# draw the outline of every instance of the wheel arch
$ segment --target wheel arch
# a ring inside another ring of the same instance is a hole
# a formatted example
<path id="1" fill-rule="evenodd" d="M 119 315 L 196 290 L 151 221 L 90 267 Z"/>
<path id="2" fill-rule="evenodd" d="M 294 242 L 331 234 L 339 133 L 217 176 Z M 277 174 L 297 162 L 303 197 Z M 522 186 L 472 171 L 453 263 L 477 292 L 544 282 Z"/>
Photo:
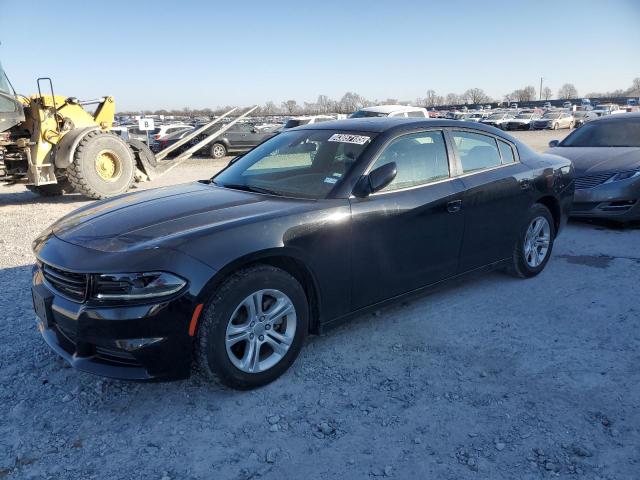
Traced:
<path id="1" fill-rule="evenodd" d="M 200 302 L 205 301 L 227 278 L 238 270 L 261 264 L 273 266 L 284 270 L 296 279 L 305 291 L 309 306 L 309 333 L 319 333 L 320 327 L 320 305 L 319 290 L 316 278 L 305 261 L 293 252 L 282 248 L 255 252 L 233 260 L 216 272 L 203 289 L 200 295 Z"/>
<path id="2" fill-rule="evenodd" d="M 538 199 L 536 202 L 543 205 L 548 208 L 552 215 L 554 222 L 554 227 L 556 234 L 559 230 L 561 225 L 561 211 L 560 202 L 554 197 L 550 195 L 546 195 Z"/>
<path id="3" fill-rule="evenodd" d="M 80 128 L 69 131 L 64 135 L 56 147 L 55 156 L 55 167 L 61 169 L 66 169 L 73 163 L 75 151 L 85 135 L 94 130 L 100 130 L 97 125 L 84 128 Z"/>

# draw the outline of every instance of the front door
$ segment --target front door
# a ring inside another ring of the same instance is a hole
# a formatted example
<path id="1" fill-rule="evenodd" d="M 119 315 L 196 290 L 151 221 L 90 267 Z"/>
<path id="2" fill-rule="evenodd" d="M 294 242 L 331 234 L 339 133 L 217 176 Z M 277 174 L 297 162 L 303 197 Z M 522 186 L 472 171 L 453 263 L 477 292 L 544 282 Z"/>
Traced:
<path id="1" fill-rule="evenodd" d="M 397 166 L 397 175 L 393 182 L 382 190 L 363 199 L 352 198 L 352 290 L 353 308 L 358 309 L 441 280 L 456 274 L 464 226 L 464 217 L 460 207 L 463 190 L 462 181 L 451 178 L 449 160 L 443 132 L 439 130 L 429 130 L 400 136 L 389 143 L 375 160 L 371 170 L 393 161 Z"/>

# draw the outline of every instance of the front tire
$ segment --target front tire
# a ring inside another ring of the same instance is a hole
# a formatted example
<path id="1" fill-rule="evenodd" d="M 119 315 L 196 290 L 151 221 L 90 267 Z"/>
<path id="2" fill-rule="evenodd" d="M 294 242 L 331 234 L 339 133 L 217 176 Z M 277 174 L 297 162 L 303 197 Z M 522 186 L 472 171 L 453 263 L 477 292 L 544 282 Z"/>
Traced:
<path id="1" fill-rule="evenodd" d="M 220 143 L 214 143 L 212 147 L 211 148 L 211 156 L 215 159 L 220 159 L 226 156 L 227 154 L 227 150 L 224 144 Z"/>
<path id="2" fill-rule="evenodd" d="M 309 309 L 305 291 L 297 280 L 281 269 L 267 265 L 258 265 L 238 271 L 225 280 L 208 301 L 202 316 L 197 338 L 197 361 L 199 368 L 207 377 L 218 380 L 227 386 L 238 389 L 251 389 L 268 384 L 283 374 L 296 359 L 307 335 L 309 326 Z"/>
<path id="3" fill-rule="evenodd" d="M 535 204 L 529 209 L 525 226 L 519 234 L 515 244 L 512 256 L 512 262 L 509 268 L 509 272 L 515 276 L 522 278 L 529 278 L 538 275 L 545 267 L 550 257 L 552 252 L 555 235 L 554 219 L 548 208 L 541 204 Z"/>
<path id="4" fill-rule="evenodd" d="M 92 199 L 102 199 L 124 193 L 128 190 L 134 179 L 136 165 L 133 152 L 125 141 L 114 134 L 97 130 L 93 130 L 83 137 L 75 151 L 73 162 L 67 169 L 67 176 L 76 191 Z"/>

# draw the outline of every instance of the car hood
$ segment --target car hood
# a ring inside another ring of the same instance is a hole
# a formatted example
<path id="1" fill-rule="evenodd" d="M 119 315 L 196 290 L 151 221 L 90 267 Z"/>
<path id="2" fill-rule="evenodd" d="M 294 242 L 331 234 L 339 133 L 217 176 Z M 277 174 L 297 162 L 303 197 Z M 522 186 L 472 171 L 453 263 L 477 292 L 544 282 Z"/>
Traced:
<path id="1" fill-rule="evenodd" d="M 237 224 L 257 221 L 300 211 L 312 209 L 316 202 L 308 200 L 298 200 L 227 189 L 208 184 L 195 183 L 156 189 L 126 195 L 95 203 L 75 211 L 59 220 L 50 227 L 51 232 L 63 241 L 101 251 L 112 252 L 154 248 L 161 246 L 172 247 L 172 240 L 178 241 L 191 234 L 222 229 Z"/>
<path id="2" fill-rule="evenodd" d="M 576 177 L 593 174 L 609 172 L 632 170 L 640 168 L 640 148 L 634 147 L 555 147 L 546 152 L 564 157 L 572 161 L 574 165 Z"/>

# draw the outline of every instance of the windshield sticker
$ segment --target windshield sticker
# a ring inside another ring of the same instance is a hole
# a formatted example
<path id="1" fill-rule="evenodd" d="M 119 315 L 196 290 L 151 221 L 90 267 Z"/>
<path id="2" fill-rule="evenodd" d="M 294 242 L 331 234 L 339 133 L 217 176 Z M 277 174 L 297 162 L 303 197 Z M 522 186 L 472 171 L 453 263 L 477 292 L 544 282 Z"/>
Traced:
<path id="1" fill-rule="evenodd" d="M 337 183 L 337 178 L 327 177 L 324 179 L 324 183 L 333 184 Z"/>
<path id="2" fill-rule="evenodd" d="M 363 145 L 370 140 L 369 136 L 356 135 L 346 134 L 334 134 L 327 140 L 330 142 L 350 143 L 352 144 Z"/>

